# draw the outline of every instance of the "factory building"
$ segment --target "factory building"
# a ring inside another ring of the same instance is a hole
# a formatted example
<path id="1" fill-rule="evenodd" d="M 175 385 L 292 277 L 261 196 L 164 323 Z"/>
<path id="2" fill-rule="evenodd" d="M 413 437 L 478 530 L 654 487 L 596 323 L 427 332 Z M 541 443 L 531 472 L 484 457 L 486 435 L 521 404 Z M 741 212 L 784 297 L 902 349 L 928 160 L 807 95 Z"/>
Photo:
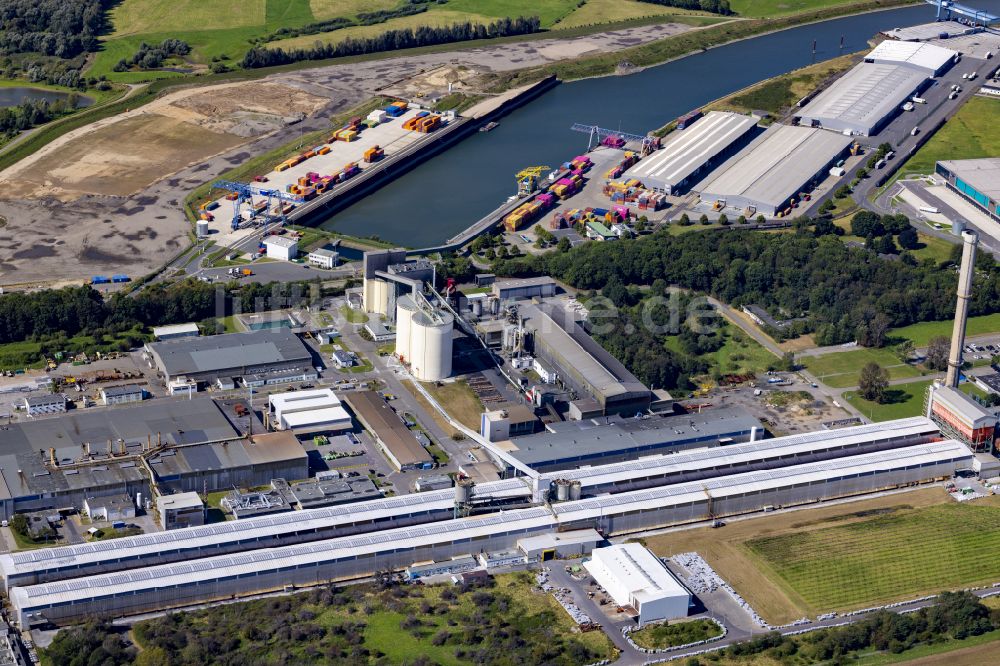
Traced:
<path id="1" fill-rule="evenodd" d="M 97 497 L 90 497 L 85 499 L 81 508 L 84 515 L 95 521 L 122 521 L 135 518 L 136 514 L 135 504 L 129 495 L 120 494 Z"/>
<path id="2" fill-rule="evenodd" d="M 736 113 L 712 111 L 682 130 L 676 130 L 666 137 L 661 148 L 643 159 L 623 174 L 623 180 L 638 179 L 646 188 L 660 190 L 670 195 L 683 194 L 713 167 L 728 157 L 751 137 L 757 122 L 755 118 Z"/>
<path id="3" fill-rule="evenodd" d="M 619 361 L 592 338 L 576 320 L 563 308 L 550 304 L 529 304 L 521 303 L 518 310 L 530 340 L 525 349 L 555 368 L 560 378 L 577 392 L 577 399 L 571 403 L 570 417 L 577 419 L 599 416 L 623 414 L 631 416 L 648 410 L 652 402 L 652 393 Z"/>
<path id="4" fill-rule="evenodd" d="M 276 383 L 316 379 L 310 351 L 296 335 L 286 328 L 280 327 L 247 332 L 200 337 L 189 337 L 147 344 L 145 349 L 167 383 L 179 378 L 201 382 L 213 382 L 220 378 L 241 377 L 252 383 Z"/>
<path id="5" fill-rule="evenodd" d="M 995 221 L 1000 222 L 1000 157 L 976 159 L 938 161 L 934 172 L 946 180 L 948 188 L 958 193 Z"/>
<path id="6" fill-rule="evenodd" d="M 452 373 L 454 326 L 454 317 L 450 313 L 433 307 L 419 291 L 409 295 L 399 296 L 396 307 L 396 318 L 395 353 L 403 362 L 408 364 L 415 378 L 421 381 L 438 381 L 449 377 Z"/>
<path id="7" fill-rule="evenodd" d="M 421 291 L 424 283 L 434 284 L 435 278 L 434 264 L 426 259 L 407 261 L 405 249 L 369 251 L 364 253 L 362 264 L 364 279 L 362 291 L 362 305 L 365 312 L 381 315 L 391 320 L 395 318 L 397 299 L 403 295 Z"/>
<path id="8" fill-rule="evenodd" d="M 83 576 L 71 582 L 56 582 L 10 587 L 9 596 L 15 617 L 22 627 L 40 616 L 60 624 L 96 614 L 127 615 L 269 591 L 364 577 L 384 568 L 401 569 L 420 562 L 443 561 L 484 551 L 512 550 L 523 539 L 572 529 L 596 529 L 606 534 L 618 534 L 780 506 L 793 505 L 899 487 L 952 476 L 957 470 L 971 467 L 972 451 L 956 441 L 944 441 L 867 455 L 713 479 L 537 507 L 512 510 L 302 544 L 262 548 L 242 553 L 191 559 L 181 564 L 152 565 L 128 571 Z M 0 557 L 4 569 L 14 561 L 35 555 L 36 551 Z M 412 498 L 391 498 L 398 504 L 419 500 L 423 495 Z"/>
<path id="9" fill-rule="evenodd" d="M 273 235 L 264 238 L 263 240 L 268 258 L 285 261 L 290 261 L 298 257 L 298 241 L 289 237 Z"/>
<path id="10" fill-rule="evenodd" d="M 770 218 L 787 210 L 792 200 L 797 200 L 803 190 L 816 180 L 825 177 L 829 167 L 847 152 L 852 142 L 848 137 L 812 128 L 773 125 L 736 156 L 729 160 L 704 181 L 695 187 L 702 201 L 715 205 L 720 209 L 731 208 L 750 218 L 760 214 Z"/>
<path id="11" fill-rule="evenodd" d="M 851 135 L 873 136 L 900 111 L 900 107 L 910 98 L 921 91 L 927 82 L 928 74 L 922 70 L 896 64 L 875 64 L 866 62 L 857 65 L 805 105 L 798 114 L 800 125 L 819 127 Z"/>
<path id="12" fill-rule="evenodd" d="M 557 284 L 554 279 L 548 276 L 539 276 L 537 277 L 510 279 L 502 279 L 494 281 L 492 285 L 492 296 L 501 301 L 516 300 L 536 298 L 547 298 L 555 295 L 557 290 Z"/>
<path id="13" fill-rule="evenodd" d="M 347 403 L 363 427 L 370 432 L 382 451 L 397 470 L 428 469 L 433 468 L 433 459 L 386 401 L 378 394 L 373 391 L 356 391 L 347 396 Z"/>
<path id="14" fill-rule="evenodd" d="M 316 479 L 295 484 L 289 486 L 289 492 L 300 509 L 304 510 L 377 499 L 382 497 L 382 493 L 368 477 L 359 477 L 346 479 L 332 478 Z"/>
<path id="15" fill-rule="evenodd" d="M 514 437 L 533 434 L 539 421 L 532 409 L 526 405 L 516 404 L 507 404 L 498 409 L 481 413 L 480 434 L 490 442 L 504 441 Z"/>
<path id="16" fill-rule="evenodd" d="M 626 609 L 626 613 L 636 618 L 640 627 L 651 622 L 687 617 L 691 603 L 691 594 L 654 554 L 639 543 L 627 543 L 594 549 L 590 559 L 584 563 L 584 568 L 608 593 L 617 605 Z"/>
<path id="17" fill-rule="evenodd" d="M 946 386 L 932 384 L 928 389 L 928 417 L 936 423 L 944 434 L 965 443 L 977 452 L 992 452 L 997 422 L 997 417 L 989 410 L 959 389 Z"/>
<path id="18" fill-rule="evenodd" d="M 96 542 L 13 553 L 0 554 L 0 568 L 6 588 L 154 565 L 188 561 L 203 557 L 359 534 L 450 519 L 454 516 L 455 492 L 451 489 L 281 514 L 259 518 L 249 518 L 187 529 L 116 539 L 112 550 Z M 477 486 L 474 500 L 499 506 L 508 501 L 521 502 L 530 497 L 530 491 L 521 480 L 507 480 Z"/>
<path id="19" fill-rule="evenodd" d="M 545 432 L 496 443 L 499 448 L 526 465 L 539 472 L 566 470 L 587 465 L 603 465 L 649 455 L 749 441 L 754 432 L 764 432 L 761 423 L 746 411 L 735 407 L 722 407 L 705 413 L 662 417 L 603 419 L 547 424 Z"/>
<path id="20" fill-rule="evenodd" d="M 145 392 L 141 385 L 126 385 L 124 386 L 104 387 L 100 389 L 99 393 L 102 404 L 107 405 L 116 405 L 142 402 L 145 396 Z"/>
<path id="21" fill-rule="evenodd" d="M 163 530 L 172 530 L 205 525 L 205 507 L 197 492 L 188 492 L 169 495 L 160 495 L 156 500 L 156 512 Z"/>
<path id="22" fill-rule="evenodd" d="M 272 423 L 277 430 L 291 430 L 299 434 L 305 434 L 323 432 L 337 432 L 352 429 L 351 418 L 332 389 L 318 389 L 314 390 L 270 394 L 269 399 L 269 413 L 273 416 Z"/>
<path id="23" fill-rule="evenodd" d="M 897 65 L 915 70 L 929 77 L 939 76 L 953 65 L 958 54 L 952 50 L 932 44 L 909 41 L 886 40 L 882 42 L 863 59 L 865 63 L 876 64 Z"/>

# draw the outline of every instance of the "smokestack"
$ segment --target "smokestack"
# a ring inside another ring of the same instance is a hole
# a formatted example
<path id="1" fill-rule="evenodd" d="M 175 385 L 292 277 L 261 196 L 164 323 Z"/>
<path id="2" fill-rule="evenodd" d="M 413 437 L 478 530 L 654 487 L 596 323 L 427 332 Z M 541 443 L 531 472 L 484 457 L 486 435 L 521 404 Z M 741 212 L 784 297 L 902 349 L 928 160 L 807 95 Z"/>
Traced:
<path id="1" fill-rule="evenodd" d="M 954 388 L 958 386 L 959 373 L 962 362 L 962 352 L 964 345 L 966 324 L 968 313 L 968 306 L 972 291 L 976 250 L 978 242 L 978 236 L 975 232 L 966 230 L 962 233 L 963 249 L 961 264 L 959 270 L 956 311 L 947 371 L 946 386 Z"/>

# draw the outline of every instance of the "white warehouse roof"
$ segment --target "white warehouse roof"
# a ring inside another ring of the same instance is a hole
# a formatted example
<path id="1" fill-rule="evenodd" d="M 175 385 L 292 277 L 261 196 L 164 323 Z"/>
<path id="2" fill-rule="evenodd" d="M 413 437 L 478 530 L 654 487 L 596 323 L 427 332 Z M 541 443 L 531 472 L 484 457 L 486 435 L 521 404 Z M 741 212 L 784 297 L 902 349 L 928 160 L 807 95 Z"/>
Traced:
<path id="1" fill-rule="evenodd" d="M 179 324 L 154 327 L 153 334 L 156 339 L 181 335 L 191 335 L 196 336 L 200 335 L 199 329 L 196 323 L 185 323 Z"/>
<path id="2" fill-rule="evenodd" d="M 768 211 L 779 208 L 798 193 L 800 188 L 821 171 L 850 145 L 851 139 L 845 136 L 812 128 L 774 125 L 761 136 L 695 188 L 705 201 L 727 200 L 727 204 L 742 207 L 749 205 Z"/>
<path id="3" fill-rule="evenodd" d="M 288 248 L 297 247 L 298 241 L 289 237 L 279 236 L 266 236 L 264 240 L 265 245 L 273 245 L 277 247 Z"/>
<path id="4" fill-rule="evenodd" d="M 713 111 L 683 130 L 677 130 L 668 136 L 662 148 L 642 160 L 624 174 L 623 179 L 638 178 L 645 186 L 670 191 L 708 163 L 753 129 L 757 122 L 755 118 L 735 113 Z"/>
<path id="5" fill-rule="evenodd" d="M 333 429 L 351 427 L 351 418 L 348 412 L 342 407 L 341 402 L 331 388 L 314 390 L 289 392 L 270 395 L 269 403 L 274 412 L 277 425 L 283 429 L 298 429 L 327 427 Z"/>
<path id="6" fill-rule="evenodd" d="M 898 64 L 919 70 L 929 77 L 935 75 L 950 64 L 957 54 L 955 51 L 932 44 L 908 41 L 884 40 L 865 57 L 865 62 L 881 64 Z"/>
<path id="7" fill-rule="evenodd" d="M 969 427 L 975 429 L 986 427 L 998 421 L 991 411 L 981 405 L 968 395 L 958 389 L 947 386 L 941 386 L 934 389 L 933 398 L 935 403 L 939 403 L 952 414 L 964 420 Z"/>
<path id="8" fill-rule="evenodd" d="M 849 131 L 867 136 L 873 133 L 884 120 L 917 91 L 928 76 L 928 72 L 895 64 L 874 64 L 865 62 L 857 65 L 811 101 L 798 114 L 803 125 L 813 123 L 835 131 Z"/>
<path id="9" fill-rule="evenodd" d="M 690 596 L 688 591 L 663 564 L 657 557 L 639 543 L 625 543 L 592 550 L 592 559 L 584 564 L 585 568 L 598 579 L 608 576 L 612 579 L 611 586 L 604 584 L 619 605 L 630 605 L 633 598 L 641 602 L 653 601 L 665 597 Z"/>

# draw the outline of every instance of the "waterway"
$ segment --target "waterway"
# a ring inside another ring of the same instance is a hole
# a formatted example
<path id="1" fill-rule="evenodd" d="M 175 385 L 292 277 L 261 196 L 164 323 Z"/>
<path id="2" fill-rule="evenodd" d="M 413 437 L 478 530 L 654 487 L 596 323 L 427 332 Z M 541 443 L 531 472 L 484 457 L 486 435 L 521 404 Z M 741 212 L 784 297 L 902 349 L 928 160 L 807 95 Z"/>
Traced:
<path id="1" fill-rule="evenodd" d="M 7 107 L 19 105 L 26 101 L 44 100 L 51 103 L 61 99 L 69 98 L 69 93 L 61 91 L 22 86 L 14 87 L 0 87 L 0 107 Z M 83 95 L 78 95 L 77 107 L 89 106 L 94 100 Z"/>
<path id="2" fill-rule="evenodd" d="M 842 36 L 845 54 L 866 49 L 868 40 L 882 30 L 933 21 L 934 7 L 923 5 L 838 19 L 749 39 L 654 67 L 630 76 L 612 76 L 565 83 L 501 119 L 499 127 L 488 133 L 477 133 L 324 222 L 324 228 L 358 236 L 374 236 L 410 247 L 424 247 L 442 243 L 500 205 L 515 190 L 514 173 L 530 165 L 556 166 L 587 149 L 588 136 L 569 131 L 575 121 L 640 134 L 644 134 L 693 109 L 752 84 L 839 55 Z M 1000 13 L 1000 0 L 978 1 L 977 8 Z"/>

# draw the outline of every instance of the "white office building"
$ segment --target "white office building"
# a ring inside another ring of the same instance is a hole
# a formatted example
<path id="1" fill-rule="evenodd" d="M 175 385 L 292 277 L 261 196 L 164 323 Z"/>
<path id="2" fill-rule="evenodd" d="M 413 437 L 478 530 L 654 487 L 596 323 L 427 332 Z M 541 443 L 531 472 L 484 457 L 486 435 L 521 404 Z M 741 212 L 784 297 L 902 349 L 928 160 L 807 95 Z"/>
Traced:
<path id="1" fill-rule="evenodd" d="M 627 543 L 593 550 L 591 559 L 584 563 L 584 567 L 611 596 L 617 604 L 636 616 L 640 626 L 654 621 L 674 619 L 687 616 L 691 598 L 690 593 L 654 554 L 638 543 Z"/>

